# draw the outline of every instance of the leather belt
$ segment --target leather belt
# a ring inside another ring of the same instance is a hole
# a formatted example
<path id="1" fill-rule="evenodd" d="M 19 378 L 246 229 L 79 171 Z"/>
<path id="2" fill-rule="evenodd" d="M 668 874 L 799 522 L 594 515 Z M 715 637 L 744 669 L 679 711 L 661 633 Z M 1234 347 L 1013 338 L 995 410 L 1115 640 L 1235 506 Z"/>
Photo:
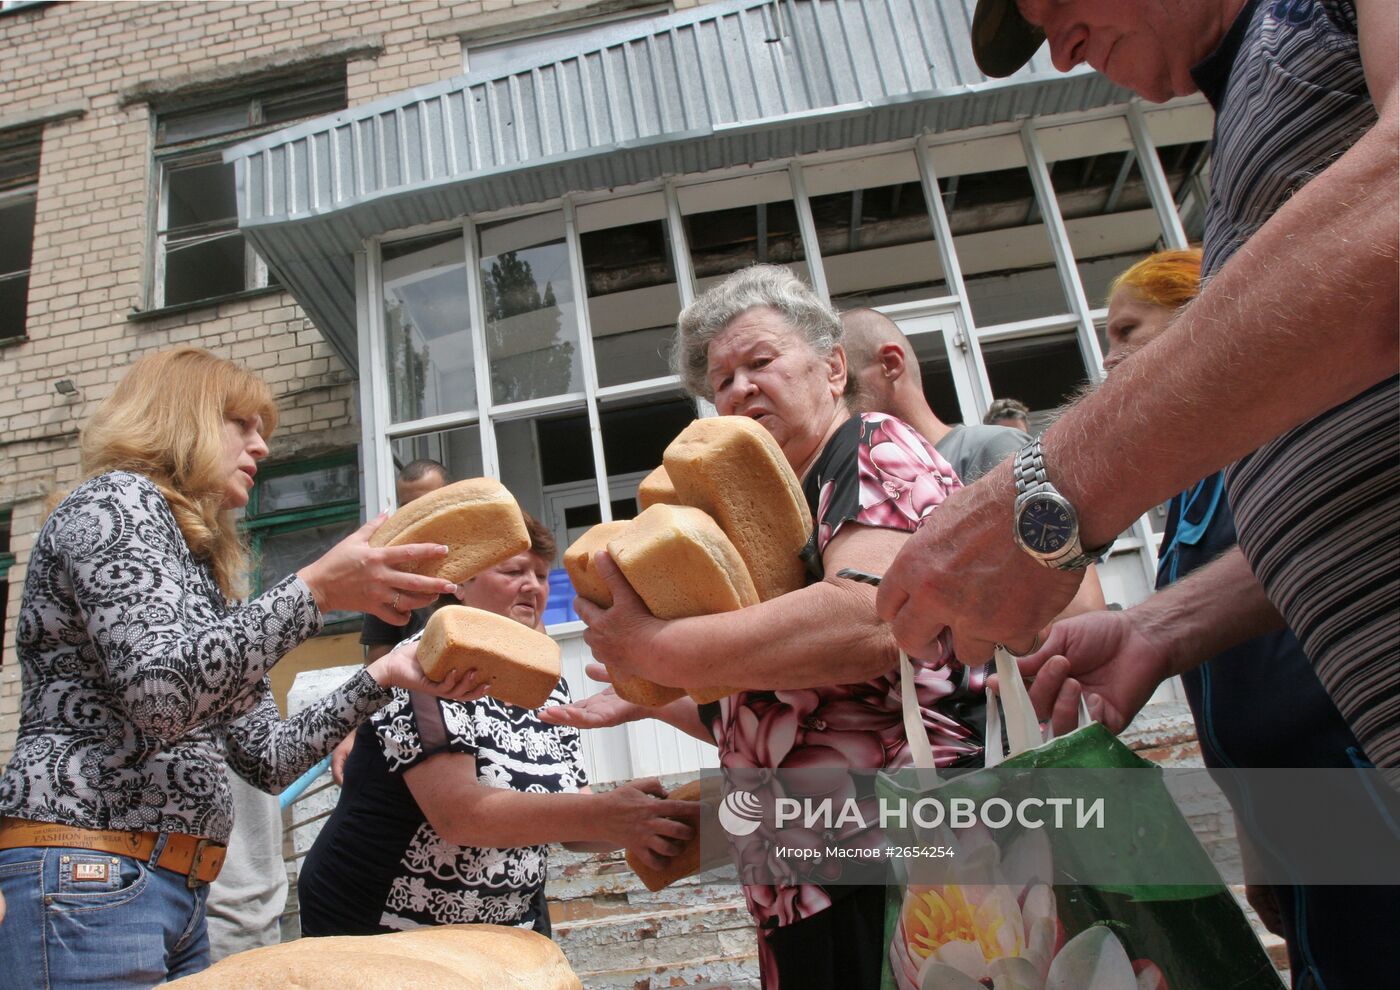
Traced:
<path id="1" fill-rule="evenodd" d="M 36 847 L 68 847 L 116 854 L 138 859 L 148 859 L 162 833 L 90 829 L 9 817 L 0 821 L 0 849 Z M 208 838 L 179 833 L 166 833 L 166 843 L 156 862 L 156 866 L 186 877 L 187 886 L 192 888 L 213 882 L 223 866 L 226 854 L 226 845 Z"/>

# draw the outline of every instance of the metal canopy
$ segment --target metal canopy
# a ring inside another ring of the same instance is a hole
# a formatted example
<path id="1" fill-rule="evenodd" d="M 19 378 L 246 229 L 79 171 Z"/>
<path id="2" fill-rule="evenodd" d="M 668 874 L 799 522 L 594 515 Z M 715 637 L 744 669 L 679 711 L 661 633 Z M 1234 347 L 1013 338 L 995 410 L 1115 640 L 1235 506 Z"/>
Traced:
<path id="1" fill-rule="evenodd" d="M 1132 95 L 1088 70 L 1057 74 L 1043 49 L 1028 67 L 1009 80 L 989 80 L 973 65 L 969 37 L 972 0 L 720 0 L 640 27 L 623 24 L 587 45 L 540 50 L 532 65 L 507 74 L 468 74 L 287 128 L 228 149 L 223 160 L 235 164 L 240 228 L 350 367 L 357 367 L 354 255 L 369 236 L 472 214 L 679 175 L 1126 102 Z"/>

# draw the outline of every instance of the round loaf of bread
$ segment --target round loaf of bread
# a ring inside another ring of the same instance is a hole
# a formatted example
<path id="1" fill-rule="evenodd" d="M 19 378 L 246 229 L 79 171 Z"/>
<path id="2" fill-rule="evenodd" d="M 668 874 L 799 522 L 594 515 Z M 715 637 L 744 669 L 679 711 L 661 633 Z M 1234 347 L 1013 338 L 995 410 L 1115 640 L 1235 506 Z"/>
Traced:
<path id="1" fill-rule="evenodd" d="M 307 938 L 243 952 L 227 957 L 201 973 L 166 984 L 184 990 L 399 990 L 410 986 L 416 990 L 582 990 L 582 984 L 553 940 L 529 930 L 491 925 L 451 925 L 378 935 Z"/>
<path id="2" fill-rule="evenodd" d="M 513 496 L 494 478 L 474 478 L 448 485 L 420 497 L 398 510 L 375 531 L 369 540 L 372 546 L 380 547 L 419 543 L 440 543 L 450 548 L 447 555 L 401 565 L 401 569 L 436 577 L 458 584 L 499 563 L 529 549 L 530 539 L 522 514 Z"/>
<path id="3" fill-rule="evenodd" d="M 489 680 L 491 697 L 528 709 L 540 708 L 548 699 L 561 676 L 561 650 L 553 639 L 510 618 L 479 609 L 460 605 L 447 605 L 437 609 L 428 621 L 418 646 L 417 659 L 425 674 L 433 680 L 443 680 L 450 672 L 477 669 L 477 681 Z"/>

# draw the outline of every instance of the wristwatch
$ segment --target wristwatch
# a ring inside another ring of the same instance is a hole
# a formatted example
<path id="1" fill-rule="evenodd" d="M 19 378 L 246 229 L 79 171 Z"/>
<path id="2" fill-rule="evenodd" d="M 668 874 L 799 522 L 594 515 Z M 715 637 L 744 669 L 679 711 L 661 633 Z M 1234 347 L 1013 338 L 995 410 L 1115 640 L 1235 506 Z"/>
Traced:
<path id="1" fill-rule="evenodd" d="M 1016 455 L 1013 467 L 1017 495 L 1013 510 L 1013 534 L 1017 544 L 1031 556 L 1045 566 L 1067 571 L 1081 570 L 1101 560 L 1110 548 L 1110 544 L 1096 550 L 1085 550 L 1080 542 L 1078 516 L 1072 504 L 1047 480 L 1041 445 L 1037 438 L 1025 446 Z"/>

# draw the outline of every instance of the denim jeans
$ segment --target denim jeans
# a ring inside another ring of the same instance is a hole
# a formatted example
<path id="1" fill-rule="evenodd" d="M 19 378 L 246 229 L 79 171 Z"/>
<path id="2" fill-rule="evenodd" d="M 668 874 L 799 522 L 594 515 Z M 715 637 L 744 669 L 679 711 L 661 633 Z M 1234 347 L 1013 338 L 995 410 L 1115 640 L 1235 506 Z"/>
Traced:
<path id="1" fill-rule="evenodd" d="M 210 963 L 205 917 L 206 886 L 190 890 L 183 876 L 151 865 L 163 846 L 161 842 L 148 861 L 76 848 L 21 848 L 0 850 L 0 886 L 6 902 L 6 914 L 0 926 L 0 984 L 15 990 L 69 990 L 73 988 L 102 988 L 106 990 L 147 990 L 157 984 L 201 971 Z"/>

